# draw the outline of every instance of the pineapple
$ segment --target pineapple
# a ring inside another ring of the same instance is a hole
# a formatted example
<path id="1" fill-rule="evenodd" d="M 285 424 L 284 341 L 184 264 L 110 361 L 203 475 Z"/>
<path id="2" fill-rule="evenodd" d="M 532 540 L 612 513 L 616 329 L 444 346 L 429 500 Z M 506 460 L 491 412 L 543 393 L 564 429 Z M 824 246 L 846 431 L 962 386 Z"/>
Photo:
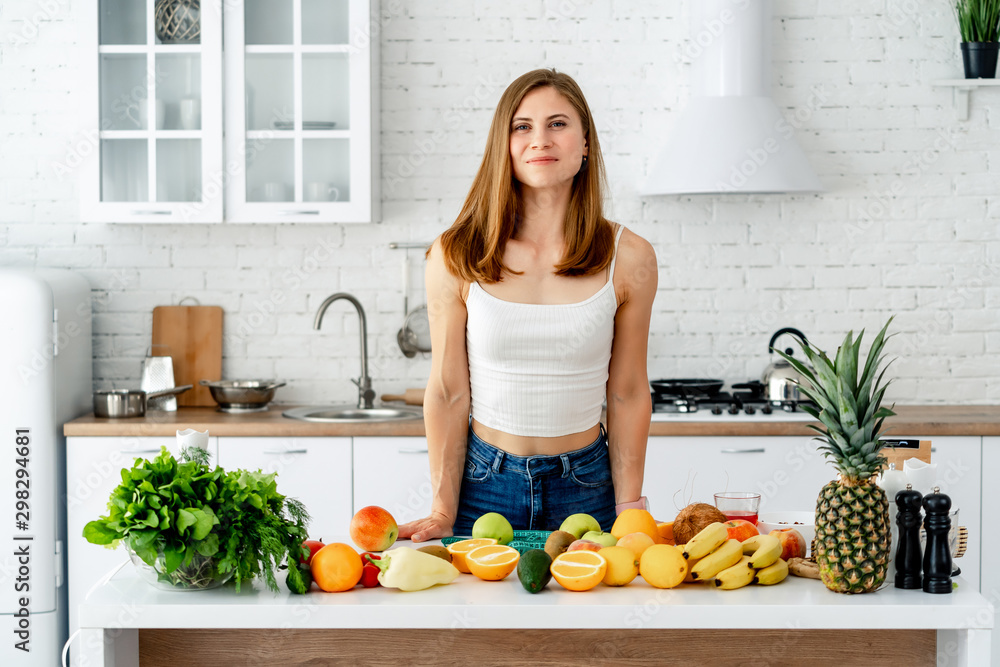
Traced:
<path id="1" fill-rule="evenodd" d="M 823 582 L 830 590 L 846 593 L 862 593 L 874 591 L 884 582 L 891 551 L 889 504 L 884 491 L 876 485 L 874 478 L 886 462 L 879 437 L 885 418 L 895 414 L 891 409 L 880 406 L 887 384 L 881 384 L 886 368 L 878 369 L 885 357 L 880 357 L 891 317 L 875 339 L 861 370 L 859 366 L 859 350 L 864 331 L 854 341 L 849 331 L 832 362 L 826 354 L 807 343 L 799 342 L 813 368 L 778 351 L 808 379 L 812 387 L 799 387 L 817 406 L 803 408 L 826 427 L 810 426 L 822 436 L 815 439 L 823 443 L 819 448 L 839 472 L 839 478 L 827 484 L 818 497 L 815 518 L 816 538 L 815 555 Z"/>

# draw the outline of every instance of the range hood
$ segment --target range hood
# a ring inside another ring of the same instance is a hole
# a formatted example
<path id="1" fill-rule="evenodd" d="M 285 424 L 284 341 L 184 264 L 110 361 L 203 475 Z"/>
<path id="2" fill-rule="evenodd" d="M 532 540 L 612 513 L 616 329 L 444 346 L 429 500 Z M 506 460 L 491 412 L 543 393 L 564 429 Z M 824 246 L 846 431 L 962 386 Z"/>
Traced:
<path id="1" fill-rule="evenodd" d="M 667 142 L 654 162 L 641 194 L 648 195 L 715 193 L 769 193 L 822 192 L 823 187 L 794 138 L 794 130 L 770 97 L 771 45 L 771 0 L 691 0 L 692 27 L 688 48 L 693 61 L 692 98 L 675 125 Z"/>

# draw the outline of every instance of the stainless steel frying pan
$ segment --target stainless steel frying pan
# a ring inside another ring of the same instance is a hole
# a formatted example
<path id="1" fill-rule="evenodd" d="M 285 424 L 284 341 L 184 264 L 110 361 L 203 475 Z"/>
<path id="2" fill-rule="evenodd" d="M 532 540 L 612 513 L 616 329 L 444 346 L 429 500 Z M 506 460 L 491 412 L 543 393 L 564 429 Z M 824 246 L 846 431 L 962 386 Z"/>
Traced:
<path id="1" fill-rule="evenodd" d="M 120 389 L 95 391 L 93 399 L 95 416 L 102 418 L 117 418 L 140 417 L 145 415 L 148 399 L 164 396 L 179 394 L 193 388 L 191 384 L 152 392 L 140 390 Z"/>

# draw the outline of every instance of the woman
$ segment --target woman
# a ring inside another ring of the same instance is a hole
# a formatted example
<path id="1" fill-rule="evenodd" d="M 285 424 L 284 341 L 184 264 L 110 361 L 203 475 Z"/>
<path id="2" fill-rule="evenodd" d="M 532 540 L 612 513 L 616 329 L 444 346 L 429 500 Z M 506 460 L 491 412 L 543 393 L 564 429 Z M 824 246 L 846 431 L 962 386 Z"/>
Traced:
<path id="1" fill-rule="evenodd" d="M 423 407 L 434 494 L 430 516 L 400 526 L 400 537 L 418 541 L 471 533 L 472 523 L 490 510 L 503 514 L 516 529 L 556 529 L 569 513 L 589 513 L 608 531 L 618 509 L 646 506 L 641 491 L 651 408 L 646 366 L 647 339 L 657 276 L 655 254 L 647 241 L 605 219 L 602 213 L 603 164 L 593 118 L 578 85 L 566 74 L 537 69 L 518 78 L 504 92 L 493 119 L 484 157 L 458 219 L 429 249 L 426 275 L 431 331 L 432 365 Z M 599 422 L 606 394 L 607 431 Z"/>

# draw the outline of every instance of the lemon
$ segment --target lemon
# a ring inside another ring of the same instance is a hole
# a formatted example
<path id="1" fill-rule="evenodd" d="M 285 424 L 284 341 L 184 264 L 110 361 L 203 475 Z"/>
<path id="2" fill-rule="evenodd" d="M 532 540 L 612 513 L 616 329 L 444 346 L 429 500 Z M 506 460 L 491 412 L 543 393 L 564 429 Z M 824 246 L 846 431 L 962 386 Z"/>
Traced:
<path id="1" fill-rule="evenodd" d="M 496 540 L 499 544 L 504 545 L 509 544 L 513 539 L 513 528 L 509 521 L 501 514 L 494 512 L 490 512 L 479 517 L 473 526 L 472 533 L 472 538 L 491 538 Z"/>
<path id="2" fill-rule="evenodd" d="M 640 575 L 651 585 L 658 588 L 672 588 L 680 584 L 684 579 L 688 571 L 687 563 L 682 554 L 675 546 L 661 544 L 657 544 L 647 548 L 643 553 L 640 559 Z"/>
<path id="3" fill-rule="evenodd" d="M 601 549 L 598 553 L 605 558 L 608 564 L 603 583 L 609 586 L 622 586 L 631 582 L 639 574 L 639 567 L 638 558 L 632 550 L 622 546 L 609 546 Z"/>

